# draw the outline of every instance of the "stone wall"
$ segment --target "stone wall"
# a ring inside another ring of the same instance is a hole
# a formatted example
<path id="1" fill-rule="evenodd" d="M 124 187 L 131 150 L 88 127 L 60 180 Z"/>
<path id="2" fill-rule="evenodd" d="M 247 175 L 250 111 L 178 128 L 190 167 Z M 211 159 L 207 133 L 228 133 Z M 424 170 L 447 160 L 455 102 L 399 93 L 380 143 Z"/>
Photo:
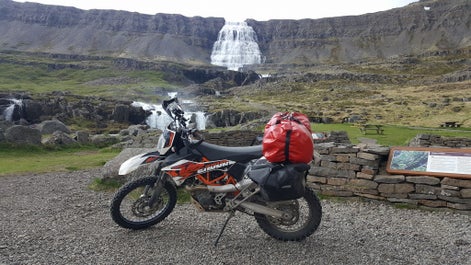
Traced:
<path id="1" fill-rule="evenodd" d="M 453 138 L 436 135 L 422 134 L 418 134 L 409 144 L 409 146 L 420 147 L 432 147 L 436 146 L 440 147 L 459 148 L 471 147 L 471 138 L 461 138 L 457 137 Z"/>
<path id="2" fill-rule="evenodd" d="M 389 148 L 376 145 L 361 144 L 357 145 L 341 144 L 332 142 L 328 143 L 317 144 L 315 148 L 315 157 L 308 178 L 309 185 L 321 194 L 325 195 L 345 197 L 361 197 L 378 200 L 437 208 L 442 207 L 459 210 L 471 211 L 471 179 L 463 179 L 446 177 L 403 175 L 391 175 L 385 171 L 389 152 Z M 414 141 L 424 139 L 424 135 L 418 135 Z M 427 139 L 438 139 L 443 137 L 431 136 Z M 446 142 L 454 142 L 453 139 L 442 140 Z"/>
<path id="3" fill-rule="evenodd" d="M 263 132 L 255 131 L 224 131 L 217 133 L 207 133 L 209 132 L 204 133 L 204 137 L 207 142 L 214 144 L 226 146 L 246 146 L 258 144 L 261 144 L 261 137 L 263 136 Z"/>

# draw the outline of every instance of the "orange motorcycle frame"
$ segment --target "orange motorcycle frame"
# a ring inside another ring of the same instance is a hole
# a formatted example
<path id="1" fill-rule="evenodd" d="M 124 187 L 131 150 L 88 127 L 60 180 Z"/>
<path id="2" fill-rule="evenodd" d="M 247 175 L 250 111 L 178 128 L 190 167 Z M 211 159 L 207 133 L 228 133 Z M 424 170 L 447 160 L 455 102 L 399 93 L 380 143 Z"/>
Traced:
<path id="1" fill-rule="evenodd" d="M 221 160 L 212 161 L 204 157 L 203 157 L 201 161 L 182 160 L 166 167 L 161 170 L 170 176 L 178 183 L 182 183 L 189 178 L 194 177 L 200 181 L 203 185 L 212 186 L 216 186 L 230 184 L 236 184 L 237 182 L 236 178 L 227 172 L 236 162 L 234 161 L 225 159 Z M 215 176 L 214 172 L 222 173 Z"/>

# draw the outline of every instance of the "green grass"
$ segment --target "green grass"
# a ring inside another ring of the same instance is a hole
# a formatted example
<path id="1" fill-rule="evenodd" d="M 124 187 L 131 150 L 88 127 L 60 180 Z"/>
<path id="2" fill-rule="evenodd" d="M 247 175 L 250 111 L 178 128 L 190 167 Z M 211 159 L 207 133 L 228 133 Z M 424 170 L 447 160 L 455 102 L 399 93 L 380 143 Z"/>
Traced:
<path id="1" fill-rule="evenodd" d="M 95 178 L 89 185 L 88 187 L 92 190 L 96 191 L 113 192 L 117 190 L 123 183 L 113 179 L 107 179 Z"/>
<path id="2" fill-rule="evenodd" d="M 401 126 L 383 125 L 384 133 L 380 135 L 373 131 L 368 131 L 367 134 L 362 134 L 360 130 L 352 124 L 323 124 L 311 123 L 312 131 L 317 132 L 346 131 L 352 143 L 359 143 L 361 138 L 368 138 L 377 140 L 378 143 L 385 146 L 403 146 L 408 144 L 410 140 L 411 140 L 419 134 L 428 134 L 439 135 L 447 137 L 462 137 L 471 138 L 471 129 L 467 128 L 462 128 L 453 130 L 449 129 L 429 128 L 418 128 Z"/>
<path id="3" fill-rule="evenodd" d="M 20 174 L 55 172 L 63 172 L 80 170 L 99 167 L 103 166 L 106 162 L 118 154 L 120 150 L 110 149 L 101 149 L 94 147 L 69 148 L 60 150 L 50 150 L 38 147 L 20 147 L 0 146 L 0 176 Z"/>

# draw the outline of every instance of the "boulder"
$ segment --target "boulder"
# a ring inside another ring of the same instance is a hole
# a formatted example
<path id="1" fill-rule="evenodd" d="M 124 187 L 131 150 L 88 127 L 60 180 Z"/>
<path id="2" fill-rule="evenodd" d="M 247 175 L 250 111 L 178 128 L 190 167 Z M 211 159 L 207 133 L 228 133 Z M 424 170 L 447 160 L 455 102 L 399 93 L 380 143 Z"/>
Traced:
<path id="1" fill-rule="evenodd" d="M 216 127 L 227 127 L 234 126 L 246 123 L 266 116 L 269 113 L 265 111 L 253 112 L 241 112 L 236 110 L 230 109 L 226 109 L 214 113 L 208 116 L 206 122 L 206 127 L 209 128 L 213 126 Z"/>
<path id="2" fill-rule="evenodd" d="M 23 101 L 23 106 L 24 118 L 29 122 L 35 123 L 40 121 L 40 118 L 42 114 L 43 113 L 41 104 L 30 99 L 27 99 Z"/>
<path id="3" fill-rule="evenodd" d="M 61 121 L 57 120 L 48 120 L 43 122 L 38 125 L 38 129 L 40 130 L 41 134 L 51 134 L 55 132 L 56 131 L 61 131 L 68 134 L 71 133 L 70 129 L 63 123 Z"/>
<path id="4" fill-rule="evenodd" d="M 140 124 L 145 123 L 147 116 L 149 116 L 151 114 L 147 112 L 141 107 L 131 106 L 133 105 L 131 105 L 130 109 L 129 110 L 129 117 L 128 119 L 130 123 L 135 124 Z"/>
<path id="5" fill-rule="evenodd" d="M 88 132 L 84 131 L 77 131 L 76 134 L 76 139 L 78 143 L 83 144 L 88 144 L 90 141 L 90 136 Z"/>
<path id="6" fill-rule="evenodd" d="M 40 145 L 41 143 L 41 134 L 40 130 L 21 125 L 14 125 L 6 130 L 5 135 L 5 139 L 9 142 L 16 144 L 21 144 Z"/>
<path id="7" fill-rule="evenodd" d="M 47 145 L 60 146 L 64 146 L 75 145 L 79 143 L 67 134 L 61 131 L 55 131 L 50 137 L 46 138 L 43 142 L 43 144 Z"/>
<path id="8" fill-rule="evenodd" d="M 155 148 L 126 148 L 114 158 L 105 164 L 102 169 L 102 179 L 109 179 L 124 180 L 137 177 L 148 176 L 152 173 L 152 170 L 159 164 L 155 163 L 151 163 L 140 167 L 134 171 L 129 174 L 129 176 L 120 176 L 118 173 L 120 165 L 125 161 L 130 158 L 139 154 L 155 151 Z"/>
<path id="9" fill-rule="evenodd" d="M 119 140 L 117 136 L 112 135 L 98 134 L 100 135 L 95 135 L 91 137 L 91 143 L 96 146 L 100 147 L 104 147 L 117 143 Z"/>
<path id="10" fill-rule="evenodd" d="M 113 120 L 117 122 L 128 122 L 130 114 L 130 111 L 129 106 L 121 104 L 117 104 L 119 105 L 116 105 L 112 114 Z"/>

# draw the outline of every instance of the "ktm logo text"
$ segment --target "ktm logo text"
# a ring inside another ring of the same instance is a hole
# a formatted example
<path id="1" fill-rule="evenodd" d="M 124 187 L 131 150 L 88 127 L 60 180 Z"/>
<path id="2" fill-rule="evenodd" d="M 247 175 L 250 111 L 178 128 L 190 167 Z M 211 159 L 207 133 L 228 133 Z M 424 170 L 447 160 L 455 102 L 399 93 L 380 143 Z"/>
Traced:
<path id="1" fill-rule="evenodd" d="M 233 161 L 229 161 L 225 160 L 225 161 L 213 163 L 207 164 L 209 165 L 205 167 L 198 170 L 197 173 L 200 174 L 204 173 L 217 169 L 229 166 L 235 164 L 235 162 Z"/>

